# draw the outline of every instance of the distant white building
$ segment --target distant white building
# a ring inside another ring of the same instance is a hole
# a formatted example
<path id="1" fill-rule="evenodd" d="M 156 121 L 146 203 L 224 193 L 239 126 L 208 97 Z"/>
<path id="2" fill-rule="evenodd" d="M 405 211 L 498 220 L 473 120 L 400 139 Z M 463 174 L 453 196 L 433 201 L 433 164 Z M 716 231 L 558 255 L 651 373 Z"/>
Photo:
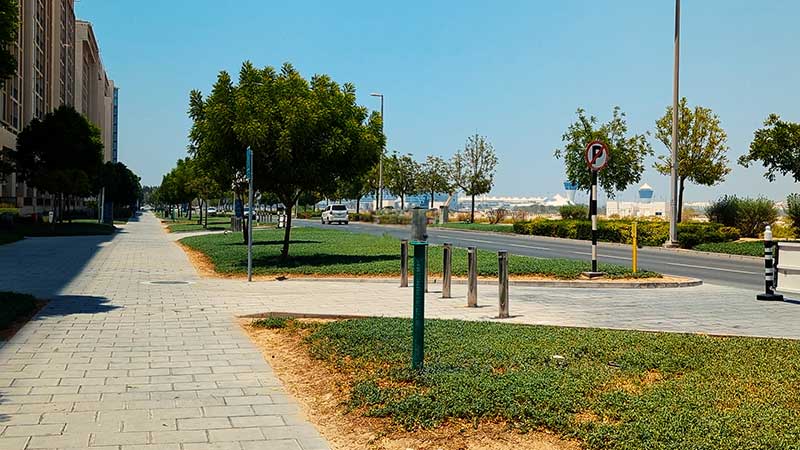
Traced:
<path id="1" fill-rule="evenodd" d="M 633 217 L 667 217 L 668 205 L 666 201 L 652 202 L 654 191 L 649 184 L 645 183 L 639 187 L 637 201 L 631 201 L 607 200 L 606 207 L 606 216 Z"/>

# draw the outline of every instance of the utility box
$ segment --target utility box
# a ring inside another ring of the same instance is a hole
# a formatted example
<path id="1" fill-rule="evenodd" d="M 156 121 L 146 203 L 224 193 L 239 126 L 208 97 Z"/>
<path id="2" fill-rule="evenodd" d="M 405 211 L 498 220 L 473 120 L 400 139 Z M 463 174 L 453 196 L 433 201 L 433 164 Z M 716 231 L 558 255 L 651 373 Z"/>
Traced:
<path id="1" fill-rule="evenodd" d="M 442 224 L 448 223 L 449 219 L 449 208 L 447 205 L 443 205 L 439 207 L 440 211 L 439 216 L 439 223 Z"/>
<path id="2" fill-rule="evenodd" d="M 792 294 L 800 294 L 800 242 L 778 242 L 778 257 L 776 275 L 777 273 L 777 285 L 776 290 L 780 292 L 784 292 Z"/>
<path id="3" fill-rule="evenodd" d="M 428 237 L 427 230 L 427 209 L 415 208 L 412 211 L 411 234 L 411 241 L 422 242 L 427 242 Z"/>

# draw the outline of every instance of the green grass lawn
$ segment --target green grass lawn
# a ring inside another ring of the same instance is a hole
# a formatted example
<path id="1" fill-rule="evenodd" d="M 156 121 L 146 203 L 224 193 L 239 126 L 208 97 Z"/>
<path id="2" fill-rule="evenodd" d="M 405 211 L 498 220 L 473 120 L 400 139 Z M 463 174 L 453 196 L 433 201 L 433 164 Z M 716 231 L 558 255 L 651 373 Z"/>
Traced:
<path id="1" fill-rule="evenodd" d="M 40 223 L 34 224 L 16 224 L 11 232 L 31 237 L 54 236 L 78 236 L 101 235 L 109 235 L 114 233 L 115 229 L 112 225 L 100 224 L 95 221 L 91 221 L 83 222 L 74 220 L 72 224 L 67 222 L 51 224 Z"/>
<path id="2" fill-rule="evenodd" d="M 36 300 L 33 296 L 11 292 L 0 292 L 0 330 L 6 329 L 18 319 L 31 314 L 36 308 Z"/>
<path id="3" fill-rule="evenodd" d="M 484 231 L 499 232 L 508 233 L 513 233 L 513 224 L 499 224 L 477 223 L 470 223 L 450 222 L 450 223 L 435 225 L 433 227 L 459 229 L 463 230 Z"/>
<path id="4" fill-rule="evenodd" d="M 311 275 L 325 275 L 398 276 L 400 272 L 400 240 L 387 235 L 381 237 L 336 230 L 297 227 L 292 229 L 292 243 L 290 247 L 290 259 L 284 262 L 279 259 L 284 230 L 275 229 L 254 230 L 253 263 L 255 274 L 270 275 L 294 274 Z M 246 272 L 246 249 L 240 233 L 231 233 L 188 237 L 179 241 L 189 247 L 206 254 L 219 272 L 229 274 Z M 564 259 L 541 259 L 512 255 L 509 259 L 509 275 L 538 275 L 569 279 L 577 278 L 582 272 L 590 269 L 590 261 L 580 261 Z M 478 251 L 479 276 L 496 276 L 498 271 L 497 254 L 492 252 Z M 610 264 L 600 264 L 600 270 L 607 272 L 610 278 L 635 277 L 647 278 L 660 276 L 652 272 L 640 272 L 634 275 L 628 267 Z M 467 272 L 466 249 L 454 249 L 452 267 L 454 275 L 465 276 Z M 442 273 L 442 254 L 441 247 L 431 245 L 429 266 L 432 273 Z"/>
<path id="5" fill-rule="evenodd" d="M 311 354 L 354 379 L 347 406 L 352 413 L 389 418 L 396 424 L 409 429 L 430 428 L 454 418 L 472 423 L 484 420 L 504 422 L 519 431 L 547 429 L 569 438 L 579 438 L 588 449 L 641 450 L 692 450 L 800 449 L 800 342 L 791 340 L 712 337 L 708 336 L 435 320 L 426 321 L 425 348 L 425 370 L 419 374 L 410 369 L 411 320 L 375 318 L 293 326 L 279 332 L 297 333 L 302 327 Z M 262 324 L 274 328 L 286 325 L 273 320 Z"/>
<path id="6" fill-rule="evenodd" d="M 177 233 L 199 231 L 216 231 L 230 229 L 230 217 L 208 217 L 208 225 L 205 229 L 202 224 L 198 224 L 198 219 L 190 220 L 183 220 L 175 221 L 165 220 L 165 222 L 169 231 Z"/>
<path id="7" fill-rule="evenodd" d="M 763 241 L 748 241 L 745 242 L 706 243 L 698 245 L 693 248 L 694 250 L 729 254 L 755 256 L 764 256 L 764 245 Z"/>

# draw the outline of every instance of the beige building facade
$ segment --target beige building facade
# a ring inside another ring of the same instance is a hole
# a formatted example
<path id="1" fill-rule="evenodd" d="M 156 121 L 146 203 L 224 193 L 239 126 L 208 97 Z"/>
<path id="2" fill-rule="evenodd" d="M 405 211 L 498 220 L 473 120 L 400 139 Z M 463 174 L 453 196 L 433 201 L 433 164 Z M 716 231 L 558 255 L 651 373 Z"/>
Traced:
<path id="1" fill-rule="evenodd" d="M 101 129 L 105 149 L 104 161 L 112 161 L 114 83 L 108 77 L 102 65 L 99 49 L 90 24 L 75 18 L 74 6 L 75 0 L 19 0 L 19 12 L 20 24 L 17 41 L 11 49 L 17 58 L 17 73 L 0 84 L 0 155 L 16 147 L 16 135 L 34 118 L 40 119 L 61 105 L 73 106 Z M 0 204 L 14 204 L 25 212 L 35 206 L 49 207 L 50 199 L 25 185 L 14 173 L 0 180 Z"/>

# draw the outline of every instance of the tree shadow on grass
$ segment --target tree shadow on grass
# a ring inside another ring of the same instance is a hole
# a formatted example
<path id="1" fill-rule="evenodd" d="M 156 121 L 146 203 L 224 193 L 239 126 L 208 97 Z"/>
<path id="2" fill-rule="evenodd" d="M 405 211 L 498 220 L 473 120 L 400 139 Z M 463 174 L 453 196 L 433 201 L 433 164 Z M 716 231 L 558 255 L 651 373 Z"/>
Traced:
<path id="1" fill-rule="evenodd" d="M 343 266 L 355 264 L 365 264 L 376 263 L 384 261 L 397 261 L 399 265 L 399 255 L 345 255 L 323 254 L 315 254 L 311 255 L 305 255 L 291 256 L 285 261 L 281 260 L 279 255 L 263 256 L 252 259 L 254 267 L 269 268 L 294 268 L 306 266 L 313 267 L 336 266 Z M 239 261 L 242 267 L 246 267 L 248 261 L 245 259 Z"/>
<path id="2" fill-rule="evenodd" d="M 254 240 L 253 243 L 254 246 L 283 246 L 283 240 L 268 240 L 258 241 Z M 289 245 L 296 244 L 319 244 L 323 243 L 322 241 L 310 240 L 292 240 Z M 246 243 L 240 241 L 236 242 L 226 243 L 222 245 L 229 246 L 246 246 Z"/>

